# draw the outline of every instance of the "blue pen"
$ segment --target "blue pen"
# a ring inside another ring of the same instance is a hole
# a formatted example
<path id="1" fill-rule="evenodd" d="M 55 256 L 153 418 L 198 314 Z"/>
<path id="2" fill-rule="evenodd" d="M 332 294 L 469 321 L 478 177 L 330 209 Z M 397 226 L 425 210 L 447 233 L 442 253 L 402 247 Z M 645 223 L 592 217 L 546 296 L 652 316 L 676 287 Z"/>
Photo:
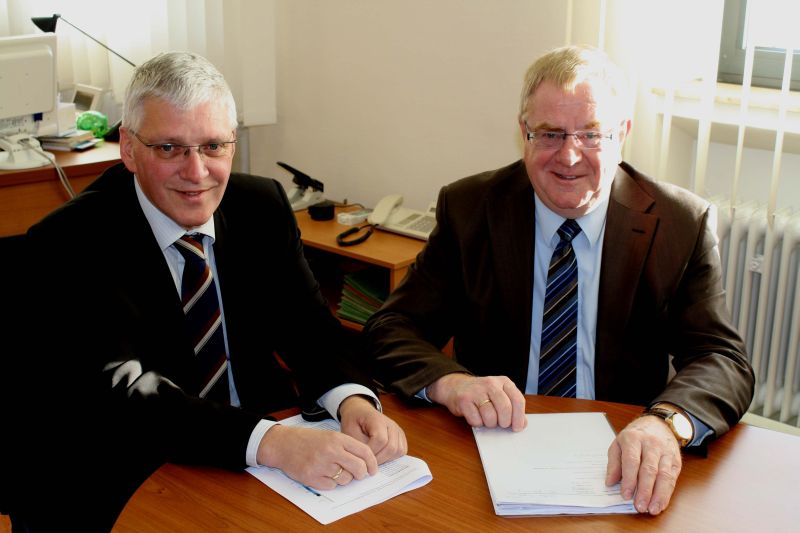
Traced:
<path id="1" fill-rule="evenodd" d="M 314 489 L 304 484 L 302 485 L 304 489 L 318 497 L 321 497 L 321 494 Z"/>

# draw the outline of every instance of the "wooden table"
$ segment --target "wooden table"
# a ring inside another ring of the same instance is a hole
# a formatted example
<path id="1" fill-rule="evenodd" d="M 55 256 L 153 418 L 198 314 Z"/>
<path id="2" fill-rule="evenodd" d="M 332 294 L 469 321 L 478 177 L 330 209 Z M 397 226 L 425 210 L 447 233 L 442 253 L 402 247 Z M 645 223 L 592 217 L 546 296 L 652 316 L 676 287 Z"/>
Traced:
<path id="1" fill-rule="evenodd" d="M 403 427 L 409 440 L 409 453 L 426 461 L 433 475 L 432 483 L 324 527 L 246 472 L 232 472 L 211 468 L 165 465 L 146 481 L 131 499 L 118 520 L 114 531 L 125 532 L 186 531 L 411 531 L 530 531 L 627 532 L 631 531 L 684 532 L 711 532 L 800 531 L 800 507 L 797 496 L 800 485 L 800 437 L 742 424 L 711 445 L 708 459 L 687 455 L 678 485 L 669 508 L 659 516 L 629 515 L 506 518 L 495 516 L 473 435 L 464 420 L 453 417 L 442 407 L 409 408 L 392 396 L 382 396 L 384 411 Z M 640 412 L 640 407 L 594 401 L 528 396 L 527 412 L 559 412 L 604 411 L 618 431 Z"/>
<path id="2" fill-rule="evenodd" d="M 54 166 L 45 166 L 32 169 L 18 170 L 0 170 L 0 236 L 14 235 L 26 232 L 28 228 L 69 199 L 68 194 L 60 182 Z M 75 192 L 80 192 L 106 169 L 120 161 L 119 148 L 118 143 L 105 141 L 102 145 L 83 152 L 55 152 L 57 161 L 65 171 Z"/>

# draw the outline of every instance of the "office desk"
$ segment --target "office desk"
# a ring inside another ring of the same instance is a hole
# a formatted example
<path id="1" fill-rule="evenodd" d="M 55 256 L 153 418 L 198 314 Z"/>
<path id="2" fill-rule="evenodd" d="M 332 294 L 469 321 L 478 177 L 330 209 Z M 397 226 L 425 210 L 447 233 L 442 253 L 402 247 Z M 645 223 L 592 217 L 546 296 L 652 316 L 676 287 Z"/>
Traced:
<path id="1" fill-rule="evenodd" d="M 708 459 L 685 455 L 681 477 L 669 508 L 659 516 L 633 515 L 506 518 L 495 516 L 472 432 L 468 426 L 441 407 L 409 408 L 392 396 L 381 397 L 386 412 L 406 430 L 410 453 L 427 461 L 434 479 L 427 485 L 324 527 L 247 473 L 208 468 L 165 465 L 142 485 L 127 505 L 116 524 L 115 531 L 329 531 L 572 531 L 596 532 L 635 531 L 681 532 L 800 531 L 800 507 L 796 498 L 800 480 L 800 437 L 740 424 L 712 445 Z M 641 411 L 639 407 L 604 402 L 532 396 L 527 397 L 527 412 L 605 411 L 617 431 Z"/>
<path id="2" fill-rule="evenodd" d="M 352 227 L 339 224 L 336 220 L 322 221 L 312 220 L 307 210 L 300 210 L 295 213 L 306 256 L 314 274 L 320 284 L 323 294 L 331 305 L 334 315 L 342 294 L 343 277 L 346 272 L 372 266 L 384 270 L 386 274 L 386 286 L 390 292 L 395 289 L 404 278 L 410 266 L 425 245 L 425 241 L 377 230 L 364 242 L 353 246 L 341 247 L 336 242 L 336 236 Z M 358 331 L 362 330 L 362 325 L 345 319 L 339 319 L 346 328 Z M 337 208 L 337 213 L 347 208 Z"/>
<path id="3" fill-rule="evenodd" d="M 45 166 L 32 169 L 18 170 L 0 170 L 0 236 L 14 235 L 26 232 L 28 228 L 70 198 L 60 182 L 54 166 Z M 102 145 L 83 152 L 55 152 L 57 160 L 66 173 L 75 192 L 80 192 L 106 169 L 120 161 L 119 143 L 105 141 Z"/>
<path id="4" fill-rule="evenodd" d="M 368 240 L 357 245 L 344 247 L 340 246 L 336 243 L 336 236 L 342 232 L 352 227 L 339 224 L 336 220 L 322 221 L 316 221 L 312 220 L 307 210 L 302 210 L 295 213 L 302 240 L 305 246 L 318 249 L 329 253 L 385 268 L 389 270 L 389 289 L 393 290 L 403 279 L 408 269 L 424 246 L 426 242 L 419 240 L 383 231 L 375 230 Z M 343 210 L 337 209 L 337 213 Z"/>

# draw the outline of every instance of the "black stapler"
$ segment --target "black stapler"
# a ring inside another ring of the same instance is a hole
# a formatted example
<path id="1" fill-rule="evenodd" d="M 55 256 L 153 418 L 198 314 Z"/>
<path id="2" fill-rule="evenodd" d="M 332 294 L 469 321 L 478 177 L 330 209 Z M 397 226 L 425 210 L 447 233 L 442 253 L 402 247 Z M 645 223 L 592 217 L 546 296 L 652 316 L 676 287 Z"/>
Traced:
<path id="1" fill-rule="evenodd" d="M 277 164 L 294 175 L 292 182 L 296 185 L 287 192 L 288 197 L 294 211 L 304 209 L 323 200 L 324 184 L 302 172 L 285 163 L 278 161 Z"/>

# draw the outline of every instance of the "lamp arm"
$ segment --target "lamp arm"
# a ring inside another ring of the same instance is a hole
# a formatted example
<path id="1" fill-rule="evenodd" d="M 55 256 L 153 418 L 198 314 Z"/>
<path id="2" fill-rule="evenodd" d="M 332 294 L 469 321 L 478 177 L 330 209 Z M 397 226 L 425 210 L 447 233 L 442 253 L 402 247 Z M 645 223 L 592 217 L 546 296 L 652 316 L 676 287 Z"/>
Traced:
<path id="1" fill-rule="evenodd" d="M 132 67 L 136 68 L 135 64 L 112 49 L 100 41 L 90 35 L 67 20 L 63 17 L 59 15 L 58 17 L 63 21 L 71 26 L 91 39 L 132 66 Z"/>

